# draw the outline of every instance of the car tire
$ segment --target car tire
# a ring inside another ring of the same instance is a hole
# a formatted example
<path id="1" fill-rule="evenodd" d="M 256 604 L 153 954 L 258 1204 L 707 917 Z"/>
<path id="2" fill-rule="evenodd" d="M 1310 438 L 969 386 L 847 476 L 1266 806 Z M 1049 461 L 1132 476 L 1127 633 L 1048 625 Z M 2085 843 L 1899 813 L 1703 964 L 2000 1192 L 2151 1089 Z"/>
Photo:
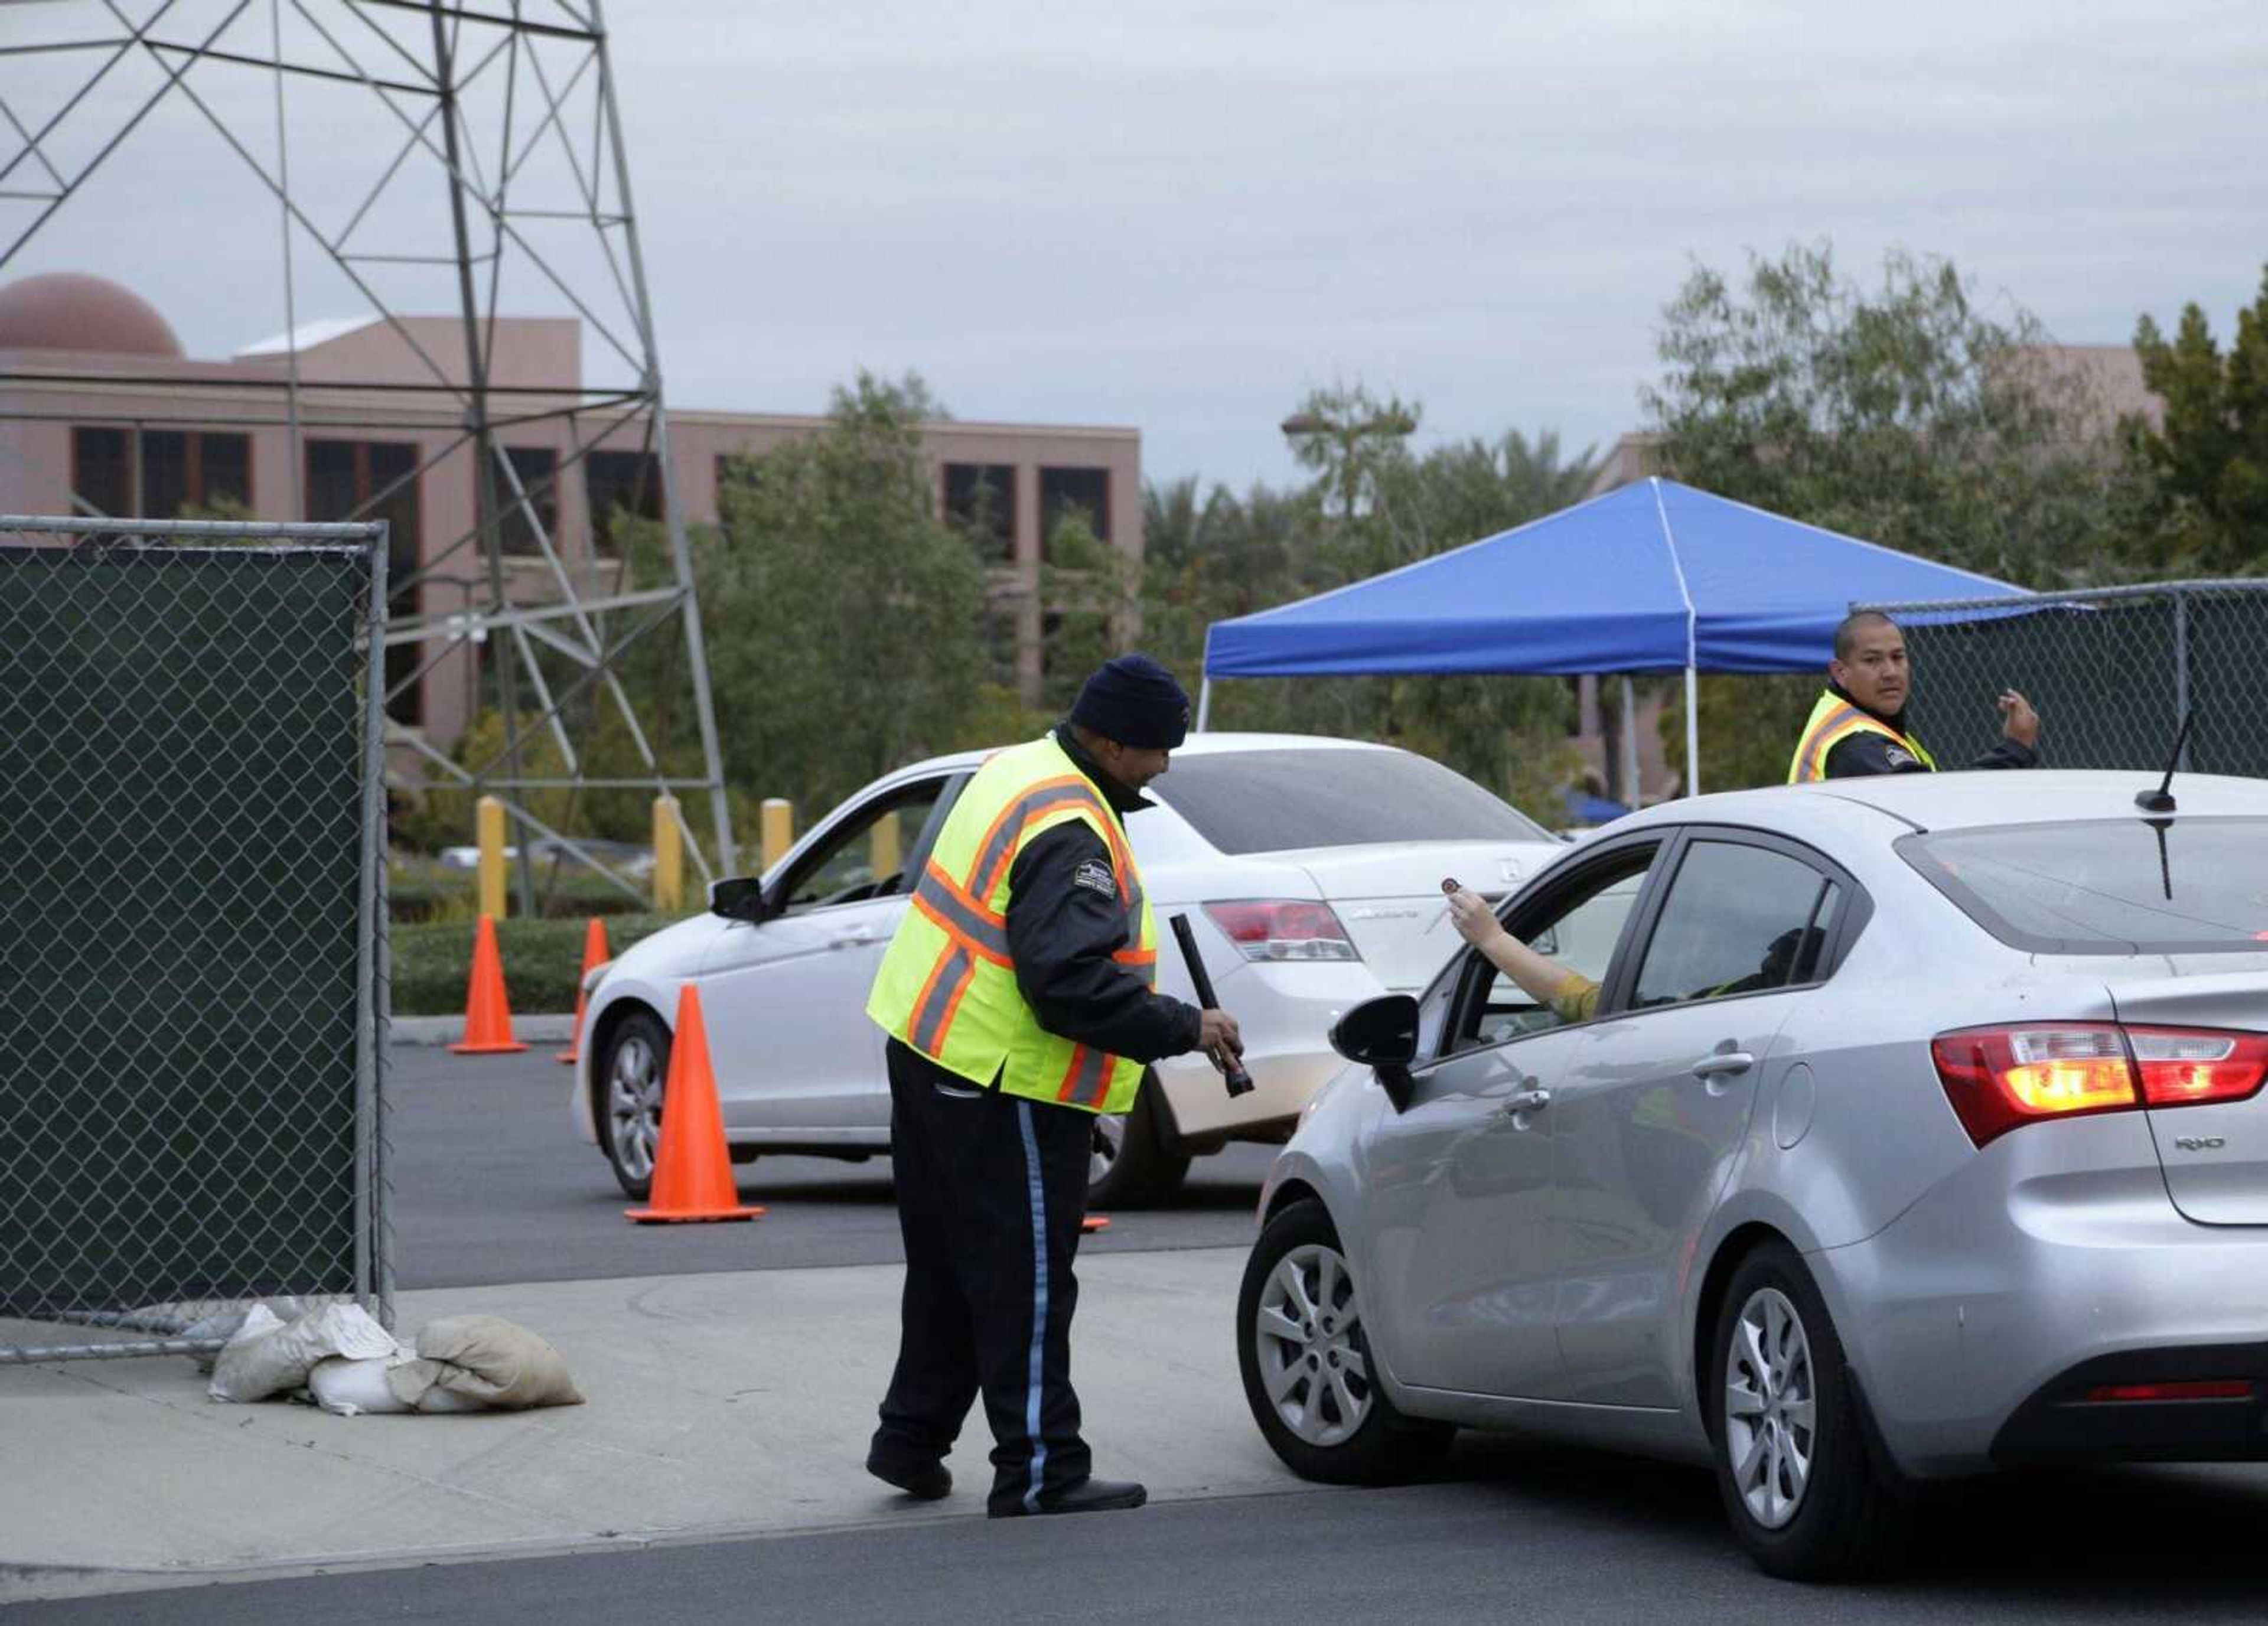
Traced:
<path id="1" fill-rule="evenodd" d="M 1290 1204 L 1267 1223 L 1248 1260 L 1237 1302 L 1237 1348 L 1244 1390 L 1259 1430 L 1280 1459 L 1303 1478 L 1331 1483 L 1379 1485 L 1412 1478 L 1439 1459 L 1456 1432 L 1453 1424 L 1409 1417 L 1397 1410 L 1373 1377 L 1373 1360 L 1354 1296 L 1352 1276 L 1322 1203 L 1311 1198 Z"/>
<path id="2" fill-rule="evenodd" d="M 671 1033 L 658 1015 L 637 1009 L 612 1028 L 593 1075 L 594 1114 L 600 1145 L 624 1195 L 641 1203 L 650 1198 L 654 1156 L 659 1144 L 663 1095 L 671 1051 Z"/>
<path id="3" fill-rule="evenodd" d="M 1822 1297 L 1794 1250 L 1771 1242 L 1751 1251 L 1736 1268 L 1717 1307 L 1705 1398 L 1719 1493 L 1737 1541 L 1762 1570 L 1784 1579 L 1829 1580 L 1876 1573 L 1902 1549 L 1909 1529 L 1909 1508 L 1878 1456 Z"/>
<path id="4" fill-rule="evenodd" d="M 1190 1166 L 1190 1157 L 1167 1151 L 1160 1087 L 1153 1074 L 1145 1073 L 1132 1109 L 1124 1115 L 1096 1115 L 1086 1203 L 1090 1210 L 1138 1209 L 1160 1203 L 1180 1188 Z"/>

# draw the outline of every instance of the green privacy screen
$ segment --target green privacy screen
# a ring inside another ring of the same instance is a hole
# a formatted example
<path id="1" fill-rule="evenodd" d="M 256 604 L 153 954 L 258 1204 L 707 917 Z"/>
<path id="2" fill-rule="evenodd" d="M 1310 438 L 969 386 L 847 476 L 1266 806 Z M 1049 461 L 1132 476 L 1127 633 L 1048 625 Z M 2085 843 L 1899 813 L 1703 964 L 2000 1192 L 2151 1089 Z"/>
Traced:
<path id="1" fill-rule="evenodd" d="M 184 1323 L 216 1302 L 277 1292 L 350 1295 L 367 1286 L 373 1101 L 364 989 L 376 919 L 365 864 L 365 820 L 374 817 L 365 723 L 372 555 L 365 546 L 213 546 L 0 535 L 0 1316 L 90 1320 L 159 1306 Z"/>
<path id="2" fill-rule="evenodd" d="M 1945 769 L 1963 767 L 2000 736 L 1994 697 L 2005 687 L 2022 691 L 2043 716 L 2042 754 L 2049 768 L 2128 769 L 2152 777 L 2163 771 L 2184 708 L 2194 718 L 2186 765 L 2194 772 L 2268 776 L 2268 582 L 2180 584 L 2059 596 L 2050 607 L 1958 624 L 1938 621 L 1922 606 L 1897 609 L 1915 669 L 1911 724 Z"/>

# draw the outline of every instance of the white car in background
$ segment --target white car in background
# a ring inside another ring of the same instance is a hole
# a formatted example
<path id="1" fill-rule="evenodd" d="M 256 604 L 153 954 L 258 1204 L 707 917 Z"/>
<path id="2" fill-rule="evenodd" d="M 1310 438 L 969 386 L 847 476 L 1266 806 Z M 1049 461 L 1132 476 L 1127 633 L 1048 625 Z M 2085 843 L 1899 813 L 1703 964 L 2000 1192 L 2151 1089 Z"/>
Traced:
<path id="1" fill-rule="evenodd" d="M 1565 846 L 1498 798 L 1436 761 L 1393 747 L 1307 735 L 1192 734 L 1148 792 L 1160 805 L 1126 820 L 1158 922 L 1160 990 L 1194 1003 L 1191 983 L 1168 923 L 1186 912 L 1222 1004 L 1240 1020 L 1255 1090 L 1233 1100 L 1211 1064 L 1196 1054 L 1157 1063 L 1130 1115 L 1098 1118 L 1089 1196 L 1096 1206 L 1132 1206 L 1168 1195 L 1194 1158 L 1238 1139 L 1280 1143 L 1319 1087 L 1344 1065 L 1327 1041 L 1339 1015 L 1382 992 L 1419 990 L 1455 945 L 1440 883 L 1451 876 L 1491 896 L 1510 893 Z M 888 1151 L 890 1113 L 882 1034 L 863 1009 L 880 959 L 908 904 L 906 887 L 985 752 L 923 761 L 878 780 L 827 815 L 758 884 L 728 880 L 712 887 L 712 911 L 644 938 L 594 975 L 571 1100 L 578 1130 L 605 1153 L 626 1194 L 647 1196 L 680 988 L 698 985 L 730 1151 L 738 1163 L 768 1151 L 862 1159 Z"/>

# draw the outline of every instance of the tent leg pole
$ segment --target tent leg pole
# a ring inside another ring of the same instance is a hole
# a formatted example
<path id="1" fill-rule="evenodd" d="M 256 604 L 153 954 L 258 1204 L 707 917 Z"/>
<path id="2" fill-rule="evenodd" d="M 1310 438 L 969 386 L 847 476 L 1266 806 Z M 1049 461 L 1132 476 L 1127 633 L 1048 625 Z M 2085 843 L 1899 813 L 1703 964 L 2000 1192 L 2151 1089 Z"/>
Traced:
<path id="1" fill-rule="evenodd" d="M 1700 794 L 1698 767 L 1697 711 L 1697 678 L 1696 669 L 1690 664 L 1685 673 L 1686 723 L 1686 751 L 1688 768 L 1688 795 L 1694 796 Z"/>
<path id="2" fill-rule="evenodd" d="M 1212 686 L 1209 674 L 1201 681 L 1200 695 L 1194 725 L 1194 732 L 1203 732 L 1207 730 L 1209 724 L 1210 703 Z"/>
<path id="3" fill-rule="evenodd" d="M 1621 800 L 1625 807 L 1635 811 L 1640 804 L 1639 767 L 1634 686 L 1629 676 L 1620 678 L 1621 727 Z"/>

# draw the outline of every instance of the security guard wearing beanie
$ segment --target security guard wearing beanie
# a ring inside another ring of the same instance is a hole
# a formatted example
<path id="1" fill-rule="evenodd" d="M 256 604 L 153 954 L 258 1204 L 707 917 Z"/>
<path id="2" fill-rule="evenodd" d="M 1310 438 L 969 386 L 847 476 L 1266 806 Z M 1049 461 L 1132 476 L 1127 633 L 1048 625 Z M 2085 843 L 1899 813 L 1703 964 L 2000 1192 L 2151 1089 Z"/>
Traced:
<path id="1" fill-rule="evenodd" d="M 1815 704 L 1792 756 L 1787 784 L 1883 774 L 1937 771 L 1933 757 L 1909 729 L 1906 717 L 1911 677 L 1906 642 L 1896 622 L 1880 612 L 1857 611 L 1837 626 L 1828 688 Z M 1978 769 L 2014 769 L 2037 766 L 2040 717 L 2022 695 L 2007 689 L 1996 701 L 2003 718 L 2004 739 L 1969 766 Z"/>
<path id="2" fill-rule="evenodd" d="M 996 1442 L 988 1512 L 997 1517 L 1139 1507 L 1145 1487 L 1094 1478 L 1069 1371 L 1069 1329 L 1078 1291 L 1071 1268 L 1084 1216 L 1095 1113 L 1129 1110 L 1147 1062 L 1195 1049 L 1242 1051 L 1233 1019 L 1155 993 L 1156 929 L 1122 820 L 1151 804 L 1140 793 L 1185 738 L 1189 713 L 1187 693 L 1157 661 L 1136 653 L 1109 661 L 1087 679 L 1066 722 L 1043 739 L 990 756 L 949 813 L 878 974 L 866 1010 L 887 1032 L 895 1185 L 907 1262 L 900 1351 L 865 1465 L 874 1475 L 922 1500 L 950 1492 L 944 1460 L 980 1393 Z"/>

